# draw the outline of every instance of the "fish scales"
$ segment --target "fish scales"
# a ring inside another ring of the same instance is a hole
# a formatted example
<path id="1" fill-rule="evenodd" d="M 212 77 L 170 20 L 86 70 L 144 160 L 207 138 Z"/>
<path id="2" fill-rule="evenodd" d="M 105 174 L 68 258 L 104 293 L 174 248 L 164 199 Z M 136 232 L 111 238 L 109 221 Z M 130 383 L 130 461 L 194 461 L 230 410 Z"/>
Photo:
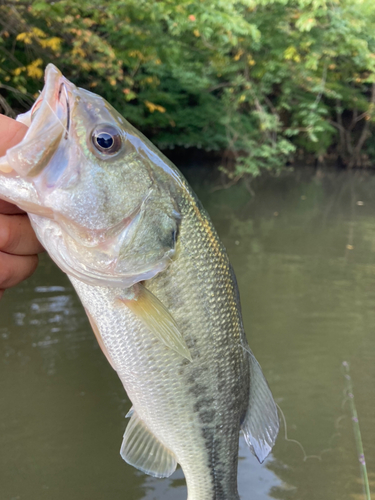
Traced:
<path id="1" fill-rule="evenodd" d="M 248 346 L 243 327 L 236 279 L 225 250 L 207 214 L 179 171 L 144 137 L 99 96 L 74 86 L 52 64 L 46 68 L 45 87 L 31 110 L 17 119 L 30 127 L 24 139 L 0 158 L 0 198 L 15 202 L 28 213 L 37 235 L 53 259 L 70 278 L 82 302 L 100 346 L 112 367 L 116 370 L 133 405 L 131 409 L 120 452 L 123 459 L 140 470 L 157 477 L 169 477 L 179 462 L 185 475 L 189 500 L 237 500 L 238 438 L 241 429 L 248 446 L 261 463 L 270 452 L 279 429 L 276 406 L 258 363 Z"/>
<path id="2" fill-rule="evenodd" d="M 114 365 L 135 408 L 143 408 L 138 414 L 163 444 L 173 451 L 182 467 L 188 484 L 189 500 L 208 499 L 237 499 L 237 463 L 239 430 L 247 408 L 249 361 L 245 351 L 240 347 L 245 341 L 237 299 L 236 286 L 229 261 L 213 227 L 205 213 L 197 208 L 194 198 L 181 198 L 180 206 L 182 217 L 177 246 L 178 257 L 171 263 L 166 272 L 157 276 L 148 282 L 147 286 L 163 303 L 173 315 L 185 338 L 193 358 L 192 364 L 161 345 L 133 315 L 122 310 L 107 314 L 113 307 L 112 303 L 118 293 L 108 290 L 99 295 L 96 287 L 91 287 L 87 295 L 81 283 L 73 282 L 84 303 L 96 321 Z M 194 429 L 194 437 L 190 432 L 188 441 L 185 434 L 186 428 Z M 232 457 L 232 463 L 228 464 L 228 457 Z"/>

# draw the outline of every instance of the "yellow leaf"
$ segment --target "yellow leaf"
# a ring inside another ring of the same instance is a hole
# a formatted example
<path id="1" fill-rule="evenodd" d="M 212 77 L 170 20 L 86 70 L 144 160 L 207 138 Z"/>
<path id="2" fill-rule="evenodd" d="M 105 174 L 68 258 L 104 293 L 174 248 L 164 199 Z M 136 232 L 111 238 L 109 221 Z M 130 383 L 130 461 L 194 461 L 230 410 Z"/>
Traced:
<path id="1" fill-rule="evenodd" d="M 298 63 L 299 62 L 301 61 L 301 58 L 296 49 L 294 46 L 289 46 L 284 52 L 284 58 L 287 60 L 292 60 Z"/>
<path id="2" fill-rule="evenodd" d="M 138 50 L 133 50 L 128 52 L 130 57 L 139 58 L 140 60 L 144 60 L 145 58 L 142 53 Z"/>
<path id="3" fill-rule="evenodd" d="M 77 55 L 82 57 L 82 58 L 86 57 L 86 52 L 80 47 L 74 47 L 72 51 L 72 55 Z"/>
<path id="4" fill-rule="evenodd" d="M 53 37 L 51 38 L 39 41 L 39 42 L 43 48 L 50 48 L 54 51 L 56 52 L 57 51 L 61 48 L 62 39 L 58 37 Z"/>
<path id="5" fill-rule="evenodd" d="M 46 38 L 46 34 L 40 29 L 36 27 L 33 27 L 31 30 L 32 34 L 36 37 L 41 38 Z"/>
<path id="6" fill-rule="evenodd" d="M 239 49 L 239 50 L 235 56 L 234 55 L 234 60 L 237 61 L 238 61 L 243 54 L 244 53 L 243 49 Z"/>
<path id="7" fill-rule="evenodd" d="M 249 55 L 247 59 L 248 60 L 248 64 L 251 66 L 254 66 L 256 63 L 254 59 Z"/>
<path id="8" fill-rule="evenodd" d="M 195 29 L 193 32 L 193 33 L 196 37 L 200 37 L 200 33 L 198 29 Z"/>
<path id="9" fill-rule="evenodd" d="M 163 113 L 167 110 L 165 108 L 159 105 L 157 105 L 149 101 L 145 100 L 144 102 L 146 106 L 152 114 L 155 111 L 160 111 L 158 112 Z"/>
<path id="10" fill-rule="evenodd" d="M 157 105 L 156 108 L 156 110 L 160 112 L 161 113 L 165 113 L 166 111 L 166 110 L 163 106 Z"/>
<path id="11" fill-rule="evenodd" d="M 290 60 L 294 58 L 297 52 L 296 48 L 292 46 L 289 46 L 284 52 L 284 58 L 288 60 Z"/>
<path id="12" fill-rule="evenodd" d="M 18 76 L 27 68 L 23 67 L 20 67 L 16 68 L 14 71 L 13 69 L 13 74 L 16 76 Z"/>
<path id="13" fill-rule="evenodd" d="M 31 44 L 32 42 L 32 38 L 30 34 L 30 33 L 25 32 L 23 33 L 19 33 L 16 38 L 17 41 L 22 41 L 26 44 Z"/>
<path id="14" fill-rule="evenodd" d="M 29 77 L 39 79 L 43 77 L 43 71 L 40 67 L 43 63 L 42 59 L 38 58 L 27 66 L 26 65 L 27 74 Z"/>

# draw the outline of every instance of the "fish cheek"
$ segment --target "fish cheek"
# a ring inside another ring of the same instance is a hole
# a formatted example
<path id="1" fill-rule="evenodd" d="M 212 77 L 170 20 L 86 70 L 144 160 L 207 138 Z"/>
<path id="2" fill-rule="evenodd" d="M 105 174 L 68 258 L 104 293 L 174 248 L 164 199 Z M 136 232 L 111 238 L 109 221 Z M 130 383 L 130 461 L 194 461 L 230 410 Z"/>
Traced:
<path id="1" fill-rule="evenodd" d="M 148 195 L 148 193 L 152 191 L 154 182 L 144 164 L 140 161 L 135 153 L 129 153 L 127 150 L 128 146 L 126 143 L 125 148 L 126 154 L 122 155 L 115 161 L 110 160 L 106 163 L 102 162 L 102 177 L 98 180 L 98 184 L 103 187 L 99 188 L 107 191 L 107 196 L 106 211 L 118 211 L 129 214 L 133 212 L 142 202 Z"/>

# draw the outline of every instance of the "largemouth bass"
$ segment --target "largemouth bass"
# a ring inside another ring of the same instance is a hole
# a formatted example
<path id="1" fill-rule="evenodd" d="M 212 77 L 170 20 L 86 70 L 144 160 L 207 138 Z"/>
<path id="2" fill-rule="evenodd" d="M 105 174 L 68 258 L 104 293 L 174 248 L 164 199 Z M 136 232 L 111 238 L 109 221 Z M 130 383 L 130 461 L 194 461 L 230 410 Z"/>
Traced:
<path id="1" fill-rule="evenodd" d="M 10 149 L 0 161 L 0 198 L 15 203 L 28 212 L 37 236 L 58 266 L 67 273 L 82 302 L 101 348 L 120 378 L 132 403 L 120 453 L 126 462 L 153 476 L 164 477 L 171 475 L 179 462 L 186 478 L 189 500 L 238 500 L 237 483 L 238 442 L 241 429 L 247 443 L 261 463 L 269 453 L 277 436 L 279 425 L 276 407 L 260 367 L 248 346 L 243 327 L 236 279 L 224 248 L 207 214 L 182 175 L 152 144 L 101 97 L 77 87 L 66 79 L 54 65 L 46 68 L 44 89 L 29 112 L 17 118 L 30 128 L 21 143 Z"/>

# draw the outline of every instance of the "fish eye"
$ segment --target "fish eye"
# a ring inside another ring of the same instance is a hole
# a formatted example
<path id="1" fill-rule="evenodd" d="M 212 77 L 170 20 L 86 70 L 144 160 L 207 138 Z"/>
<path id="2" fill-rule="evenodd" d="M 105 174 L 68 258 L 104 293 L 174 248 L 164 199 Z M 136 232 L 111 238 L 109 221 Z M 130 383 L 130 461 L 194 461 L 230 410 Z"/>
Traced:
<path id="1" fill-rule="evenodd" d="M 106 125 L 95 128 L 91 135 L 92 143 L 98 152 L 107 155 L 113 155 L 117 153 L 121 148 L 122 144 L 122 140 L 121 135 L 118 129 L 111 125 Z"/>

